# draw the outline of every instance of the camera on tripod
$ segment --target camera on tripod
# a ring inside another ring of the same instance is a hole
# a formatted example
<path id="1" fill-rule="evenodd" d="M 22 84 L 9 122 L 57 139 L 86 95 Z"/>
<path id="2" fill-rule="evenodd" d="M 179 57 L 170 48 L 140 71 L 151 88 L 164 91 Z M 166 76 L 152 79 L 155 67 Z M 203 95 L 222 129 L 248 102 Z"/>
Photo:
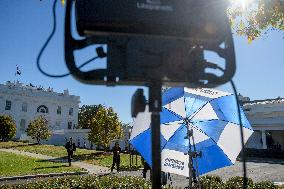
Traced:
<path id="1" fill-rule="evenodd" d="M 211 87 L 225 83 L 231 79 L 235 72 L 235 58 L 233 42 L 229 21 L 226 14 L 226 9 L 228 5 L 227 0 L 217 0 L 213 1 L 203 0 L 88 0 L 76 0 L 75 7 L 76 23 L 78 34 L 86 38 L 80 40 L 74 39 L 71 33 L 71 10 L 72 0 L 67 0 L 67 6 L 65 22 L 65 57 L 67 65 L 74 77 L 85 83 L 116 85 L 148 85 L 153 81 L 157 81 L 169 86 L 174 86 L 178 85 L 187 86 L 196 86 Z M 73 54 L 75 50 L 81 49 L 94 44 L 107 44 L 107 65 L 106 69 L 99 69 L 87 71 L 81 71 L 76 65 Z M 224 59 L 225 64 L 222 68 L 215 63 L 206 61 L 204 57 L 205 51 L 209 51 L 216 52 L 220 58 Z M 223 73 L 218 75 L 214 69 L 218 68 L 219 66 Z"/>

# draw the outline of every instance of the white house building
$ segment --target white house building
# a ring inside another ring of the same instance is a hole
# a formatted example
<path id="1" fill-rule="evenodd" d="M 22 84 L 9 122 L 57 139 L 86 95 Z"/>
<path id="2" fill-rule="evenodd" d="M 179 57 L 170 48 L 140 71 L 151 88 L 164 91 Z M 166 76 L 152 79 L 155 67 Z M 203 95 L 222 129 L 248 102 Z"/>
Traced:
<path id="1" fill-rule="evenodd" d="M 48 121 L 51 130 L 70 130 L 76 128 L 78 123 L 78 112 L 80 100 L 79 96 L 70 95 L 67 89 L 63 91 L 65 92 L 61 93 L 54 92 L 52 88 L 45 89 L 40 86 L 35 86 L 31 84 L 27 85 L 24 85 L 18 81 L 16 82 L 11 82 L 9 81 L 4 84 L 0 84 L 0 114 L 4 114 L 9 115 L 13 118 L 17 126 L 16 138 L 24 139 L 26 136 L 25 131 L 30 121 L 42 114 Z"/>
<path id="2" fill-rule="evenodd" d="M 13 83 L 9 81 L 4 84 L 0 84 L 0 114 L 10 115 L 14 120 L 17 127 L 16 138 L 22 140 L 31 140 L 31 138 L 27 136 L 25 131 L 29 123 L 38 116 L 42 115 L 47 119 L 52 135 L 47 141 L 43 141 L 43 143 L 58 145 L 64 145 L 67 139 L 72 137 L 78 147 L 96 148 L 88 140 L 88 129 L 77 129 L 78 121 L 78 115 L 80 99 L 81 97 L 69 94 L 68 90 L 64 90 L 63 93 L 54 92 L 52 88 L 45 89 L 41 86 L 35 86 L 30 83 L 29 85 L 24 85 L 18 81 Z M 123 128 L 125 137 L 118 141 L 123 149 L 128 146 L 129 128 Z"/>

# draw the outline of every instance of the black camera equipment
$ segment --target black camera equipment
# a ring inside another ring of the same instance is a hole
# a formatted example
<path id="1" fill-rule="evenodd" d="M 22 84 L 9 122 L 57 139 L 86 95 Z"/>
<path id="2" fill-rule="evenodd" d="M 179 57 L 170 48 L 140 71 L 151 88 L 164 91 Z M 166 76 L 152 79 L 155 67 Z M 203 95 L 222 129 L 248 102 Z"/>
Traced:
<path id="1" fill-rule="evenodd" d="M 148 85 L 154 80 L 169 86 L 175 85 L 190 86 L 202 86 L 213 87 L 225 83 L 231 79 L 235 72 L 235 59 L 233 41 L 229 22 L 226 14 L 227 2 L 223 0 L 207 1 L 209 0 L 174 0 L 77 0 L 75 4 L 77 30 L 80 35 L 87 38 L 79 40 L 72 38 L 70 25 L 71 17 L 71 5 L 72 1 L 68 0 L 65 21 L 65 55 L 67 66 L 74 77 L 85 83 L 119 85 Z M 73 54 L 75 50 L 81 49 L 91 44 L 107 44 L 107 68 L 87 71 L 80 71 L 76 65 Z M 222 65 L 224 71 L 221 75 L 214 72 L 211 68 L 215 68 L 216 64 L 207 62 L 204 58 L 204 51 L 209 51 L 216 52 L 220 57 L 224 59 L 225 65 Z"/>
<path id="2" fill-rule="evenodd" d="M 226 83 L 233 77 L 236 68 L 234 48 L 230 25 L 226 12 L 229 0 L 102 0 L 75 0 L 75 12 L 77 31 L 84 39 L 75 39 L 71 33 L 71 11 L 74 0 L 67 0 L 65 22 L 65 58 L 67 67 L 74 77 L 84 83 L 103 85 L 144 85 L 149 87 L 149 111 L 152 112 L 151 119 L 152 147 L 152 188 L 161 188 L 160 125 L 161 97 L 161 85 L 172 86 L 207 87 L 214 87 Z M 99 58 L 107 57 L 107 65 L 105 69 L 95 69 L 83 72 L 75 63 L 74 52 L 94 44 L 107 44 L 107 54 L 101 48 L 96 50 Z M 132 105 L 139 104 L 138 108 L 132 110 L 134 117 L 138 112 L 143 111 L 146 103 L 141 90 L 133 97 Z M 206 51 L 215 52 L 224 62 L 223 66 L 215 62 L 208 62 L 204 57 Z"/>

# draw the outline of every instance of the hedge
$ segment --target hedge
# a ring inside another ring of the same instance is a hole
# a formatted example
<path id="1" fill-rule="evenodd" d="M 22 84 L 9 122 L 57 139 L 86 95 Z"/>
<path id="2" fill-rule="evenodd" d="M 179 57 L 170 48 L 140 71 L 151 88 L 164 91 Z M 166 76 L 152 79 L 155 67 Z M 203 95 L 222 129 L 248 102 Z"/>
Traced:
<path id="1" fill-rule="evenodd" d="M 12 185 L 1 185 L 0 189 L 59 189 L 57 188 L 64 189 L 151 189 L 151 183 L 143 178 L 139 177 L 128 176 L 120 177 L 109 175 L 111 176 L 94 176 L 90 175 L 88 176 L 78 176 L 55 178 L 46 180 L 30 182 L 31 183 Z M 243 189 L 243 177 L 232 177 L 224 183 L 221 178 L 216 176 L 204 176 L 200 178 L 200 185 L 202 189 Z M 253 183 L 252 179 L 248 179 L 248 189 L 277 189 L 284 188 L 276 186 L 270 181 L 265 181 L 257 183 Z M 169 189 L 172 187 L 162 187 L 165 189 Z"/>
<path id="2" fill-rule="evenodd" d="M 12 185 L 0 185 L 0 189 L 59 189 L 57 188 L 64 189 L 107 189 L 121 189 L 125 188 L 130 189 L 146 189 L 151 188 L 151 183 L 140 177 L 131 177 L 127 176 L 123 177 L 111 176 L 100 176 L 102 177 L 94 176 L 71 176 L 73 177 L 68 177 L 56 178 L 45 180 L 32 182 L 24 184 Z"/>

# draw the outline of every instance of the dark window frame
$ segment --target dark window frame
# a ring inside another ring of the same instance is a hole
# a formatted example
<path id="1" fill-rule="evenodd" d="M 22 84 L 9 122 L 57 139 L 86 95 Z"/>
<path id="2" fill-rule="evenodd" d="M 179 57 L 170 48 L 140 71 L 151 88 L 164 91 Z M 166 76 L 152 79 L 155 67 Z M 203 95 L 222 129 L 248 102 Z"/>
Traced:
<path id="1" fill-rule="evenodd" d="M 5 109 L 6 110 L 11 110 L 12 105 L 12 101 L 10 100 L 6 100 Z"/>
<path id="2" fill-rule="evenodd" d="M 37 108 L 37 112 L 40 113 L 48 113 L 48 109 L 45 105 L 41 105 Z M 44 110 L 44 111 L 43 112 L 43 110 Z"/>
<path id="3" fill-rule="evenodd" d="M 72 129 L 72 121 L 68 121 L 68 129 Z"/>
<path id="4" fill-rule="evenodd" d="M 62 110 L 61 106 L 58 106 L 57 109 L 57 115 L 61 115 L 62 111 Z"/>
<path id="5" fill-rule="evenodd" d="M 29 105 L 25 102 L 23 102 L 22 105 L 22 112 L 27 112 L 28 106 Z"/>
<path id="6" fill-rule="evenodd" d="M 72 108 L 70 108 L 69 111 L 69 115 L 72 116 L 73 116 L 74 109 Z"/>

